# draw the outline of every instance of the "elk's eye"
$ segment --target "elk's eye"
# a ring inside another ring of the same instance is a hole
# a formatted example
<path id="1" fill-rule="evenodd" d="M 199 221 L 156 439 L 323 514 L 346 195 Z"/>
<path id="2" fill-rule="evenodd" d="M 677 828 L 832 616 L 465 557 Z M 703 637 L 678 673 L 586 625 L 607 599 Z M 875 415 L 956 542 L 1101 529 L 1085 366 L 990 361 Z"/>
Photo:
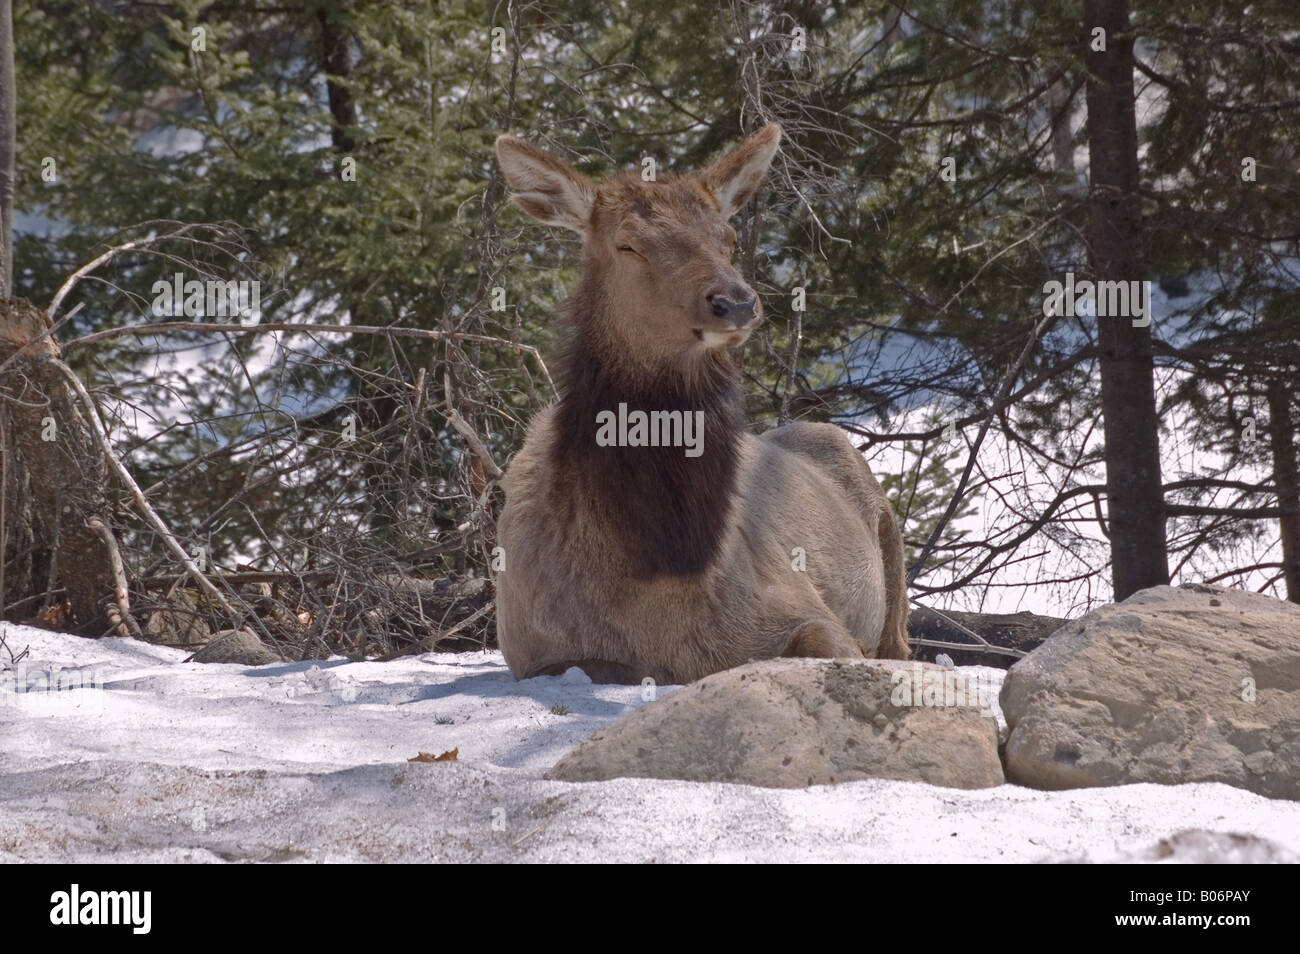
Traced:
<path id="1" fill-rule="evenodd" d="M 618 250 L 626 252 L 631 252 L 635 253 L 636 250 L 630 245 L 623 244 L 617 246 Z"/>

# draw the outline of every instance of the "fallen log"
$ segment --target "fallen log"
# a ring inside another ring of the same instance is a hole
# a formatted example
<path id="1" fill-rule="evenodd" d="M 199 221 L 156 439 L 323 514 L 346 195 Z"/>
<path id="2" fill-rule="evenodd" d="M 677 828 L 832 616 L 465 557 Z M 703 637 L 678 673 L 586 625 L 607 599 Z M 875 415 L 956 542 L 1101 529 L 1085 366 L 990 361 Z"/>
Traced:
<path id="1" fill-rule="evenodd" d="M 947 654 L 956 665 L 985 665 L 1008 668 L 1039 645 L 1069 620 L 1025 612 L 1013 614 L 986 614 L 949 610 L 940 611 L 914 604 L 908 619 L 909 640 L 913 647 L 915 659 L 932 663 L 939 654 Z"/>

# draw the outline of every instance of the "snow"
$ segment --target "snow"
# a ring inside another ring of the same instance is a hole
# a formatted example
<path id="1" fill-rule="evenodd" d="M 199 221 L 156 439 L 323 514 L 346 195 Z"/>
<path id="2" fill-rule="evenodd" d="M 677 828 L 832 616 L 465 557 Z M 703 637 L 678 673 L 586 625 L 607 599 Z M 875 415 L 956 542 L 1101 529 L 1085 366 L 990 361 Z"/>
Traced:
<path id="1" fill-rule="evenodd" d="M 515 682 L 498 653 L 430 654 L 384 663 L 337 659 L 257 667 L 185 663 L 185 651 L 114 638 L 94 641 L 4 623 L 0 634 L 13 654 L 29 651 L 16 670 L 0 650 L 0 862 L 347 861 L 793 861 L 984 862 L 1105 861 L 1151 850 L 1158 840 L 1191 828 L 1254 835 L 1300 853 L 1300 804 L 1273 800 L 1218 784 L 1141 785 L 1043 793 L 1010 785 L 975 792 L 883 780 L 790 790 L 640 779 L 580 784 L 545 781 L 542 773 L 584 737 L 644 704 L 641 687 L 594 685 L 579 672 Z M 458 748 L 459 760 L 432 764 L 407 762 L 419 752 L 440 754 Z M 1001 671 L 979 669 L 980 680 L 999 679 Z M 47 683 L 81 687 L 36 691 Z"/>

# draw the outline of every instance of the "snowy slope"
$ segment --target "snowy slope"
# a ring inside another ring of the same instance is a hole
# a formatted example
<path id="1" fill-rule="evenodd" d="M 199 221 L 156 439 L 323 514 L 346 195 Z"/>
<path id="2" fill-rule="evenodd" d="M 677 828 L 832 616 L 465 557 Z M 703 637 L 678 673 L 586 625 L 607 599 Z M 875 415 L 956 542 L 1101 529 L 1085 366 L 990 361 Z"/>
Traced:
<path id="1" fill-rule="evenodd" d="M 433 654 L 385 663 L 351 663 L 341 659 L 260 667 L 187 664 L 181 651 L 120 639 L 93 641 L 6 624 L 0 633 L 15 655 L 27 648 L 23 684 L 35 687 L 48 676 L 89 686 L 75 691 L 14 693 L 15 672 L 0 673 L 0 861 L 881 861 L 930 862 L 1104 860 L 1149 849 L 1161 838 L 1189 828 L 1257 835 L 1300 853 L 1300 804 L 1270 800 L 1222 785 L 1136 786 L 1044 794 L 1010 785 L 975 793 L 893 781 L 858 782 L 798 791 L 636 779 L 582 785 L 543 781 L 541 774 L 585 736 L 643 704 L 640 687 L 594 686 L 578 673 L 515 683 L 497 653 Z M 419 752 L 439 754 L 455 747 L 460 760 L 435 764 L 408 763 Z"/>

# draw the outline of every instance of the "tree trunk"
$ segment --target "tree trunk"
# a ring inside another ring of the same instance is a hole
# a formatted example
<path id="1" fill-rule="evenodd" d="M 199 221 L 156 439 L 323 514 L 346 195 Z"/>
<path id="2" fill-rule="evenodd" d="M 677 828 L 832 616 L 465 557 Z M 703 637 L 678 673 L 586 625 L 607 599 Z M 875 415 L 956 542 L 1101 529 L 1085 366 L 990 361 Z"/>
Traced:
<path id="1" fill-rule="evenodd" d="M 13 231 L 16 142 L 16 104 L 12 4 L 11 0 L 0 0 L 0 300 L 8 299 L 12 294 L 13 258 Z"/>
<path id="2" fill-rule="evenodd" d="M 322 51 L 322 64 L 326 75 L 327 97 L 333 124 L 331 128 L 332 146 L 340 155 L 348 153 L 356 146 L 348 130 L 357 123 L 355 106 L 351 90 L 347 84 L 352 72 L 349 36 L 335 19 L 336 13 L 327 7 L 322 7 L 316 12 L 321 29 Z"/>
<path id="3" fill-rule="evenodd" d="M 347 4 L 321 6 L 316 12 L 321 40 L 321 68 L 325 75 L 328 107 L 331 115 L 331 144 L 340 161 L 356 149 L 356 142 L 350 131 L 358 124 L 356 105 L 349 85 L 353 72 L 351 53 L 352 38 Z M 361 463 L 361 473 L 372 510 L 370 529 L 378 541 L 393 546 L 399 518 L 396 501 L 400 482 L 384 447 L 379 447 Z M 357 380 L 355 400 L 349 410 L 355 410 L 358 426 L 371 434 L 380 429 L 398 412 L 397 400 L 390 394 L 378 393 L 363 381 Z M 341 303 L 351 322 L 358 324 L 385 324 L 368 304 L 365 283 L 359 280 L 341 294 Z M 365 176 L 367 169 L 358 170 L 358 176 Z"/>
<path id="4" fill-rule="evenodd" d="M 1150 328 L 1134 326 L 1130 317 L 1097 317 L 1114 601 L 1121 601 L 1139 589 L 1169 582 Z M 1090 165 L 1088 244 L 1092 280 L 1143 281 L 1141 208 L 1138 196 L 1137 140 L 1133 83 L 1133 39 L 1130 31 L 1127 0 L 1084 0 L 1084 56 L 1088 71 L 1086 96 Z M 1090 47 L 1096 26 L 1105 29 L 1105 52 L 1093 52 Z"/>
<path id="5" fill-rule="evenodd" d="M 99 426 L 97 421 L 88 420 L 80 403 L 50 359 L 59 357 L 58 345 L 49 336 L 32 345 L 51 325 L 47 315 L 24 300 L 0 299 L 0 363 L 10 358 L 19 348 L 30 345 L 0 377 L 0 427 L 4 436 L 4 592 L 0 594 L 1 605 L 28 600 L 14 615 L 17 620 L 34 614 L 40 607 L 34 598 L 45 595 L 52 575 L 66 590 L 70 613 L 66 626 L 86 635 L 102 635 L 110 626 L 103 602 L 113 591 L 110 557 L 105 543 L 87 522 L 96 516 L 108 524 L 106 495 L 107 467 L 89 428 Z"/>
<path id="6" fill-rule="evenodd" d="M 1279 519 L 1282 551 L 1283 571 L 1288 601 L 1300 603 L 1300 474 L 1298 470 L 1295 424 L 1291 412 L 1289 391 L 1281 380 L 1273 379 L 1268 383 L 1267 396 L 1270 416 L 1271 446 L 1274 482 L 1276 486 L 1279 508 L 1284 512 Z"/>

